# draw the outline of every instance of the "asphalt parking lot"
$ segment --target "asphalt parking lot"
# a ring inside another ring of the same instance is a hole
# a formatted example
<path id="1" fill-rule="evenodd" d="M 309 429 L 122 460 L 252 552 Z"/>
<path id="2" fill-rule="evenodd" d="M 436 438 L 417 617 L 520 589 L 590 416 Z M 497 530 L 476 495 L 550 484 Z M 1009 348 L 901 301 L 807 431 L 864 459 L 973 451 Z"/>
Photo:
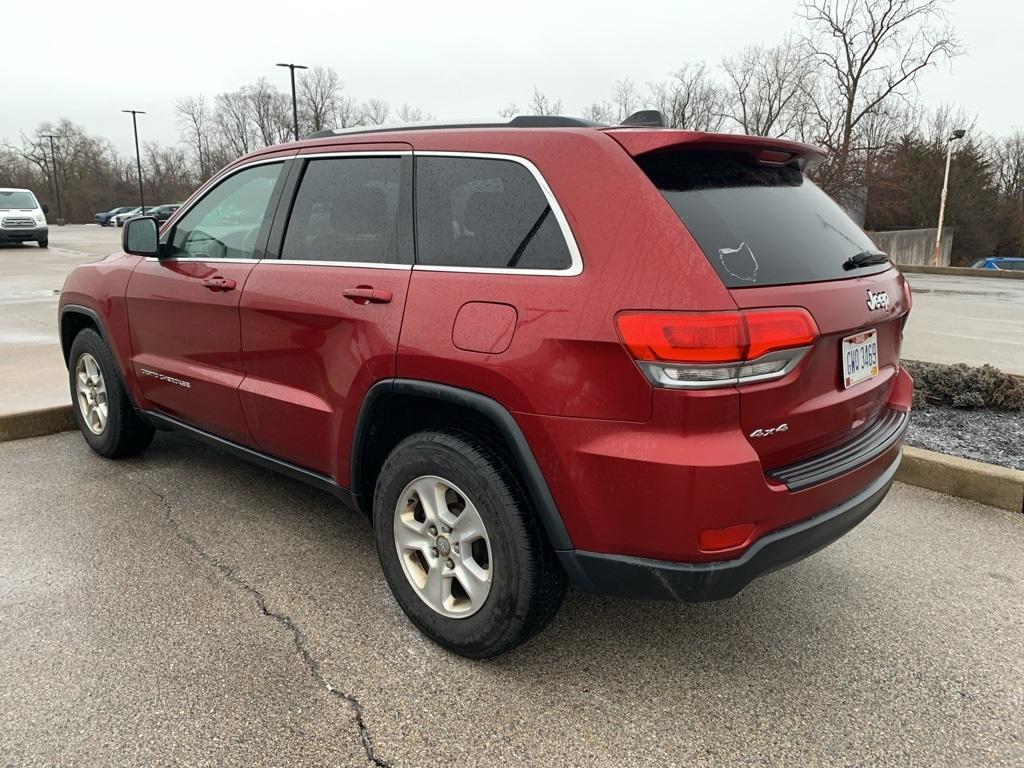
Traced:
<path id="1" fill-rule="evenodd" d="M 909 359 L 943 363 L 990 364 L 1007 372 L 1024 375 L 1024 280 L 917 274 L 907 274 L 913 293 L 913 308 L 905 333 L 903 355 Z"/>
<path id="2" fill-rule="evenodd" d="M 805 562 L 757 581 L 736 599 L 716 605 L 617 602 L 572 591 L 555 622 L 531 643 L 495 661 L 473 662 L 448 654 L 421 637 L 405 619 L 383 584 L 368 524 L 321 493 L 172 435 L 159 435 L 150 451 L 137 459 L 110 463 L 90 453 L 76 433 L 0 444 L 0 761 L 3 765 L 379 765 L 402 766 L 841 765 L 1020 766 L 1024 761 L 1024 517 L 900 485 L 868 520 L 847 537 Z"/>

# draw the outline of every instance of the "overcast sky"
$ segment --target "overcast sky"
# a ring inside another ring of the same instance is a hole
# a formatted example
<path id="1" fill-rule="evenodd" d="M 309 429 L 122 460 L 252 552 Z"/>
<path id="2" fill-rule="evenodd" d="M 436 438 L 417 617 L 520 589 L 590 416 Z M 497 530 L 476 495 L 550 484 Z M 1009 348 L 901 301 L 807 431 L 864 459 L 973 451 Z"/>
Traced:
<path id="1" fill-rule="evenodd" d="M 795 0 L 740 0 L 615 3 L 568 0 L 519 0 L 515 3 L 459 2 L 400 2 L 356 3 L 316 0 L 285 2 L 195 0 L 125 4 L 54 0 L 44 5 L 5 1 L 2 26 L 18 33 L 3 36 L 3 99 L 0 103 L 0 139 L 13 140 L 42 121 L 66 117 L 112 140 L 121 151 L 131 151 L 131 118 L 119 112 L 125 107 L 148 111 L 140 120 L 140 139 L 178 140 L 172 106 L 176 98 L 202 92 L 210 96 L 265 76 L 287 89 L 287 71 L 273 67 L 279 60 L 334 67 L 343 78 L 347 93 L 357 99 L 379 97 L 396 106 L 406 101 L 440 118 L 495 117 L 498 109 L 513 101 L 524 106 L 534 86 L 563 101 L 565 114 L 578 114 L 586 104 L 609 97 L 612 83 L 625 76 L 639 83 L 663 79 L 684 61 L 704 60 L 713 65 L 749 42 L 773 44 L 798 25 Z M 930 105 L 950 101 L 977 117 L 980 130 L 998 134 L 1024 125 L 1023 80 L 1017 60 L 1024 23 L 1024 7 L 1016 0 L 953 0 L 949 15 L 968 52 L 952 64 L 928 71 L 920 80 L 922 98 Z"/>

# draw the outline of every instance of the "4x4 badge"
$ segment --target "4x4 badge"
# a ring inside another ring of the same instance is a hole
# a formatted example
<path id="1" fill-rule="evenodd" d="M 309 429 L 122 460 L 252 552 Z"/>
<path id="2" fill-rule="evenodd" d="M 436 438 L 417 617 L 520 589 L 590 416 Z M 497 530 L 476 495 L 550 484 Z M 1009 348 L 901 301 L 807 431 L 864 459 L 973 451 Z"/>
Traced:
<path id="1" fill-rule="evenodd" d="M 874 292 L 868 288 L 867 290 L 868 298 L 866 302 L 869 310 L 873 311 L 886 308 L 889 306 L 889 299 L 888 294 L 884 291 Z"/>

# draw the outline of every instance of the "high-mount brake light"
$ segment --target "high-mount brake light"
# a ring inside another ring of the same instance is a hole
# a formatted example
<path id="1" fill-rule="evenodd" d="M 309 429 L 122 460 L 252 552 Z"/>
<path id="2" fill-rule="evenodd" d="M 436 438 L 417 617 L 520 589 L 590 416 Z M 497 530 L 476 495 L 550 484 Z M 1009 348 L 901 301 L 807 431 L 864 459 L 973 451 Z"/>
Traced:
<path id="1" fill-rule="evenodd" d="M 640 313 L 626 312 L 617 317 L 619 336 L 649 380 L 657 386 L 680 388 L 704 388 L 780 378 L 793 369 L 818 336 L 818 329 L 809 313 L 801 308 L 777 308 L 727 312 L 695 313 L 678 312 Z"/>

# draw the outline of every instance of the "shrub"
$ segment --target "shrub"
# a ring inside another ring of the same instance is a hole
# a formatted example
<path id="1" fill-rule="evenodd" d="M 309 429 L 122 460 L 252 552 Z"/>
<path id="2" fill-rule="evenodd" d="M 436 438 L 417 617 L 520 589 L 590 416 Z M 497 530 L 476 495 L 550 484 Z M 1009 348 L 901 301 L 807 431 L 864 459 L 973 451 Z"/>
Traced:
<path id="1" fill-rule="evenodd" d="M 922 407 L 928 404 L 949 406 L 968 409 L 985 407 L 1015 411 L 1024 410 L 1024 379 L 1003 372 L 989 365 L 974 367 L 963 364 L 948 365 L 904 360 L 903 364 L 915 381 L 914 407 Z"/>

